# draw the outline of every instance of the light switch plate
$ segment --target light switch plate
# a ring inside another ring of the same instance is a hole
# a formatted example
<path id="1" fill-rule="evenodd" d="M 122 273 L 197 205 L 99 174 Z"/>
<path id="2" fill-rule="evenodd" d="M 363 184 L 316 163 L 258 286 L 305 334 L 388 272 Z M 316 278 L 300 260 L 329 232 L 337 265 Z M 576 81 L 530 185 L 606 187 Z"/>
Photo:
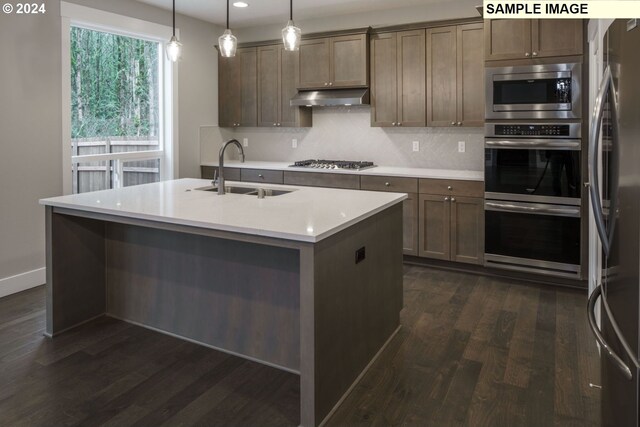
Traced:
<path id="1" fill-rule="evenodd" d="M 292 139 L 292 148 L 295 148 L 293 149 L 297 148 L 298 144 L 298 143 L 297 139 Z"/>
<path id="2" fill-rule="evenodd" d="M 249 143 L 248 138 L 243 138 L 243 145 L 244 147 L 248 147 Z"/>
<path id="3" fill-rule="evenodd" d="M 458 141 L 458 149 L 459 153 L 464 153 L 466 150 L 466 142 L 464 141 Z"/>
<path id="4" fill-rule="evenodd" d="M 413 151 L 415 152 L 419 152 L 420 148 L 420 144 L 419 141 L 413 141 Z"/>

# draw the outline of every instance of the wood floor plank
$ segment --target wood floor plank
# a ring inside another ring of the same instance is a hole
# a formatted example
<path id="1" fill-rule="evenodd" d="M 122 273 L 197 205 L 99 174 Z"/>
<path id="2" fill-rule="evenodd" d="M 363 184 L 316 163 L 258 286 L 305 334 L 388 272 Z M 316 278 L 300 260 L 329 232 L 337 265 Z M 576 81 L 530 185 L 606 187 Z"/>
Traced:
<path id="1" fill-rule="evenodd" d="M 542 425 L 554 425 L 555 392 L 555 347 L 556 319 L 556 292 L 549 290 L 541 291 L 536 324 L 534 348 L 529 388 L 530 392 L 530 397 L 527 401 L 525 412 L 526 419 L 538 421 Z"/>
<path id="2" fill-rule="evenodd" d="M 589 388 L 589 382 L 599 383 L 599 355 L 586 320 L 586 293 L 508 280 L 405 265 L 404 307 L 400 315 L 403 327 L 328 422 L 327 426 L 521 426 L 600 426 L 599 389 Z M 163 425 L 170 426 L 213 425 L 262 425 L 294 426 L 299 423 L 299 377 L 113 319 L 101 318 L 49 340 L 42 336 L 44 325 L 44 287 L 0 299 L 0 426 L 101 425 Z"/>

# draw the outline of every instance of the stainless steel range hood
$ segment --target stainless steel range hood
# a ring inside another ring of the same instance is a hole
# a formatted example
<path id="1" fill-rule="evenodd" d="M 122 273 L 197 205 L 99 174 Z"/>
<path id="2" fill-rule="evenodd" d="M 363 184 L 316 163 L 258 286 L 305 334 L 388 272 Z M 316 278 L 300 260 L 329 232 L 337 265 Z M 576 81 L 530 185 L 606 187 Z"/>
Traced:
<path id="1" fill-rule="evenodd" d="M 339 106 L 362 105 L 366 105 L 370 103 L 369 90 L 365 88 L 359 89 L 336 89 L 317 91 L 301 91 L 290 100 L 290 106 Z"/>

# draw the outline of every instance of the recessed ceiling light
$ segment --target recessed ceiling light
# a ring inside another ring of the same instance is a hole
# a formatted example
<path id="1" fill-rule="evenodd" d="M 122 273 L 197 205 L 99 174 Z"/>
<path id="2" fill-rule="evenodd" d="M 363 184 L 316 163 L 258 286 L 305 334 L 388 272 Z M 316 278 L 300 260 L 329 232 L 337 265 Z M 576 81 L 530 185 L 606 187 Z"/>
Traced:
<path id="1" fill-rule="evenodd" d="M 241 1 L 237 1 L 239 2 L 234 2 L 233 5 L 235 7 L 241 8 L 245 8 L 249 6 L 249 4 L 245 2 Z"/>

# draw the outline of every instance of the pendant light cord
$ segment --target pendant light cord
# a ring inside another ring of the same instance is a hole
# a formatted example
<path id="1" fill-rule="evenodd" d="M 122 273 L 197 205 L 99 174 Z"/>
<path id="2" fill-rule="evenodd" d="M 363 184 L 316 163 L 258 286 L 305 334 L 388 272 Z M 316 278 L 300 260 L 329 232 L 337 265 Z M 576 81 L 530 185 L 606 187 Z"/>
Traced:
<path id="1" fill-rule="evenodd" d="M 173 12 L 172 16 L 173 22 L 173 35 L 175 38 L 175 27 L 176 29 L 175 20 L 175 0 L 173 0 Z"/>
<path id="2" fill-rule="evenodd" d="M 229 0 L 227 0 L 226 18 L 226 26 L 228 30 L 229 28 Z"/>
<path id="3" fill-rule="evenodd" d="M 293 6 L 293 0 L 290 0 L 290 20 L 293 21 L 293 14 L 292 10 Z"/>

